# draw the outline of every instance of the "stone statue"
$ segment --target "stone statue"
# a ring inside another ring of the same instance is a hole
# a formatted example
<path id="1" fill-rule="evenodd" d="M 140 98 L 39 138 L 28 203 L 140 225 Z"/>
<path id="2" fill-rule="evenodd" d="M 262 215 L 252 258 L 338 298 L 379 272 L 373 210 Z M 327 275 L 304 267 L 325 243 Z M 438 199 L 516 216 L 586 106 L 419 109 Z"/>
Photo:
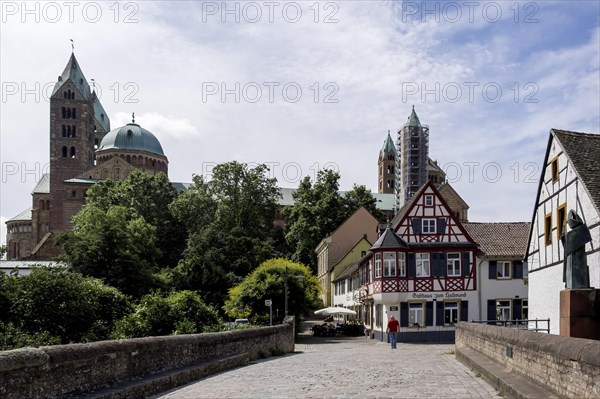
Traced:
<path id="1" fill-rule="evenodd" d="M 563 280 L 567 289 L 571 289 L 590 288 L 589 277 L 589 270 L 585 248 L 586 244 L 592 241 L 589 229 L 578 214 L 574 210 L 570 210 L 568 214 L 568 224 L 571 230 L 567 233 L 562 235 L 561 239 L 564 249 L 564 259 Z"/>

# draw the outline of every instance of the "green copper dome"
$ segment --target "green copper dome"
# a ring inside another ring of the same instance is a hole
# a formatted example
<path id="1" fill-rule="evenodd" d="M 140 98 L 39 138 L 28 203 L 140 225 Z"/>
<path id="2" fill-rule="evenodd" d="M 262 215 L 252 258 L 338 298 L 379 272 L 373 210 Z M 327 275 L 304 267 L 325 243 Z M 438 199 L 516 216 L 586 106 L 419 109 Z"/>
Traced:
<path id="1" fill-rule="evenodd" d="M 139 151 L 143 151 L 164 156 L 164 152 L 160 143 L 156 137 L 152 133 L 145 129 L 134 123 L 130 123 L 122 127 L 113 130 L 106 134 L 99 145 L 98 151 L 113 149 L 117 149 Z"/>

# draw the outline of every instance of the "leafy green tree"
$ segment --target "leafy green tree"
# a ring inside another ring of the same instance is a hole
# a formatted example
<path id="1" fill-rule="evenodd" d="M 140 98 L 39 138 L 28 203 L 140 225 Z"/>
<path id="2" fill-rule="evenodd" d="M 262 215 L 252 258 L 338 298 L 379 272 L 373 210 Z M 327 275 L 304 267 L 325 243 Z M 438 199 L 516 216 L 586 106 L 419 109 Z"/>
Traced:
<path id="1" fill-rule="evenodd" d="M 200 333 L 207 330 L 211 330 L 222 323 L 216 310 L 203 302 L 199 295 L 191 291 L 172 292 L 167 297 L 158 292 L 144 296 L 136 307 L 134 312 L 126 316 L 116 323 L 116 327 L 113 336 L 117 338 L 126 338 L 180 334 Z"/>
<path id="2" fill-rule="evenodd" d="M 3 321 L 5 331 L 16 337 L 13 342 L 41 341 L 54 343 L 57 337 L 61 343 L 94 341 L 108 338 L 116 321 L 131 311 L 131 306 L 126 296 L 114 288 L 104 285 L 101 281 L 59 268 L 36 267 L 28 276 L 11 276 L 7 296 L 9 303 L 9 309 Z"/>
<path id="3" fill-rule="evenodd" d="M 51 345 L 57 345 L 61 343 L 60 338 L 52 336 L 46 331 L 35 333 L 27 333 L 16 327 L 11 323 L 5 324 L 0 320 L 0 351 L 15 349 L 23 347 L 35 347 Z"/>
<path id="4" fill-rule="evenodd" d="M 226 313 L 233 318 L 248 318 L 255 324 L 269 324 L 269 308 L 265 306 L 265 300 L 271 299 L 275 319 L 278 309 L 279 319 L 284 316 L 286 275 L 287 273 L 288 299 L 288 313 L 298 316 L 307 314 L 309 310 L 322 306 L 320 295 L 320 284 L 307 266 L 284 259 L 279 258 L 265 261 L 239 284 L 229 290 L 229 297 L 224 306 Z"/>
<path id="5" fill-rule="evenodd" d="M 156 261 L 162 267 L 174 267 L 180 259 L 185 246 L 186 234 L 170 210 L 169 206 L 177 196 L 177 192 L 169 181 L 166 175 L 162 173 L 152 176 L 142 171 L 136 169 L 123 180 L 119 181 L 106 180 L 95 185 L 88 190 L 85 204 L 95 206 L 107 212 L 113 206 L 123 206 L 132 218 L 142 217 L 147 223 L 155 227 L 156 245 L 160 252 Z"/>
<path id="6" fill-rule="evenodd" d="M 65 234 L 57 240 L 64 250 L 63 259 L 70 263 L 74 271 L 97 278 L 127 294 L 138 297 L 147 292 L 155 285 L 154 275 L 158 270 L 157 264 L 160 252 L 156 247 L 156 227 L 150 224 L 141 216 L 131 210 L 119 205 L 112 205 L 106 210 L 89 202 L 74 218 L 74 231 Z"/>
<path id="7" fill-rule="evenodd" d="M 173 273 L 173 280 L 177 289 L 188 289 L 200 291 L 209 303 L 221 306 L 225 300 L 227 289 L 238 283 L 257 265 L 274 255 L 273 238 L 273 222 L 278 205 L 277 201 L 280 195 L 274 178 L 268 178 L 268 169 L 263 164 L 250 169 L 246 164 L 231 162 L 218 165 L 214 168 L 212 180 L 207 182 L 200 176 L 194 176 L 193 183 L 186 192 L 177 197 L 171 205 L 172 212 L 186 229 L 189 235 L 184 256 Z"/>
<path id="8" fill-rule="evenodd" d="M 308 265 L 315 274 L 317 270 L 317 262 L 315 250 L 320 241 L 332 233 L 349 217 L 362 206 L 372 213 L 376 218 L 383 218 L 383 214 L 376 208 L 377 201 L 365 186 L 356 185 L 342 197 L 339 191 L 339 173 L 329 170 L 320 170 L 317 175 L 317 179 L 313 184 L 308 176 L 301 181 L 297 190 L 294 194 L 295 204 L 283 211 L 287 224 L 285 236 L 289 246 L 293 248 L 292 259 Z"/>
<path id="9" fill-rule="evenodd" d="M 377 201 L 370 191 L 363 185 L 358 185 L 354 184 L 352 189 L 345 194 L 344 199 L 345 206 L 348 217 L 361 207 L 363 207 L 373 215 L 379 222 L 384 222 L 385 215 L 377 207 Z"/>

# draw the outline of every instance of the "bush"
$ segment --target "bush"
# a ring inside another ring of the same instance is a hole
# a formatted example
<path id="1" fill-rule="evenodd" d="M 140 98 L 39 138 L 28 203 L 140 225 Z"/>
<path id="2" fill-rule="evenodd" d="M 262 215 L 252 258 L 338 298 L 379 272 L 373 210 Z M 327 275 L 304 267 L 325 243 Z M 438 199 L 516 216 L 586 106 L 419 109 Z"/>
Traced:
<path id="1" fill-rule="evenodd" d="M 113 334 L 113 338 L 132 338 L 136 337 L 199 333 L 216 328 L 221 322 L 215 309 L 203 302 L 199 295 L 191 291 L 179 291 L 166 296 L 158 292 L 142 297 L 134 312 L 126 316 L 116 323 L 116 327 Z"/>
<path id="2" fill-rule="evenodd" d="M 131 306 L 127 297 L 115 288 L 105 285 L 99 280 L 68 271 L 63 268 L 49 268 L 39 267 L 33 269 L 32 274 L 25 276 L 12 276 L 6 295 L 9 305 L 9 309 L 3 321 L 9 323 L 28 336 L 37 337 L 43 340 L 44 337 L 58 337 L 61 343 L 96 341 L 109 338 L 115 322 L 131 311 Z"/>

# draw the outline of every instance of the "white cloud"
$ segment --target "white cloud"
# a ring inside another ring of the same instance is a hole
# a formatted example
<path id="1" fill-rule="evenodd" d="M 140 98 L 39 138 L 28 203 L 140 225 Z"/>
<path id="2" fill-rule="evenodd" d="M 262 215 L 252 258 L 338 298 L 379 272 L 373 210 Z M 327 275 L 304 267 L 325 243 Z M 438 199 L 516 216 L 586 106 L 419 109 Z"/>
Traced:
<path id="1" fill-rule="evenodd" d="M 389 128 L 393 135 L 404 123 L 413 103 L 423 123 L 431 125 L 430 155 L 444 165 L 457 162 L 466 173 L 464 162 L 499 163 L 504 177 L 497 183 L 486 182 L 480 169 L 473 183 L 463 177 L 454 185 L 471 206 L 471 215 L 481 220 L 529 220 L 536 185 L 522 183 L 526 162 L 541 163 L 550 127 L 599 132 L 598 21 L 583 20 L 582 14 L 568 4 L 543 2 L 535 16 L 538 24 L 514 23 L 509 4 L 503 6 L 503 20 L 493 24 L 478 16 L 470 23 L 465 15 L 456 23 L 403 20 L 400 2 L 328 2 L 336 7 L 328 9 L 320 2 L 319 23 L 314 23 L 314 3 L 301 1 L 303 17 L 298 23 L 287 23 L 277 8 L 274 22 L 268 22 L 266 12 L 258 23 L 221 21 L 222 14 L 208 15 L 201 2 L 136 2 L 138 23 L 123 24 L 123 18 L 134 10 L 121 7 L 117 24 L 109 3 L 102 3 L 102 20 L 92 25 L 79 17 L 74 23 L 24 23 L 12 17 L 0 27 L 1 82 L 53 83 L 66 64 L 70 49 L 69 37 L 75 40 L 75 53 L 88 79 L 94 78 L 102 90 L 102 102 L 111 119 L 112 129 L 129 122 L 131 113 L 136 112 L 136 122 L 158 136 L 170 161 L 168 170 L 173 181 L 190 181 L 193 173 L 204 173 L 211 165 L 233 159 L 252 163 L 269 162 L 282 186 L 291 187 L 326 164 L 339 166 L 344 190 L 357 183 L 376 189 L 377 155 Z M 26 164 L 25 170 L 48 160 L 48 102 L 16 95 L 1 103 L 0 135 L 2 163 Z M 36 181 L 31 177 L 9 176 L 1 181 L 1 216 L 10 218 L 22 210 Z M 496 104 L 484 100 L 482 86 L 496 82 L 504 91 Z M 299 86 L 303 92 L 298 102 L 290 102 L 281 91 L 285 83 Z M 463 95 L 455 103 L 443 89 L 457 84 Z M 255 84 L 263 90 L 257 103 L 248 102 Z M 576 34 L 560 36 L 560 29 L 580 27 Z M 479 83 L 470 102 L 467 82 Z M 269 99 L 268 82 L 275 82 L 273 102 Z M 512 176 L 515 162 L 521 169 L 516 184 Z M 559 17 L 573 22 L 568 28 L 556 23 Z M 339 20 L 335 23 L 321 23 L 326 16 Z M 207 87 L 220 89 L 215 95 L 207 95 Z M 527 94 L 539 102 L 524 103 Z M 327 95 L 337 103 L 323 102 Z M 237 92 L 223 95 L 223 88 Z"/>

